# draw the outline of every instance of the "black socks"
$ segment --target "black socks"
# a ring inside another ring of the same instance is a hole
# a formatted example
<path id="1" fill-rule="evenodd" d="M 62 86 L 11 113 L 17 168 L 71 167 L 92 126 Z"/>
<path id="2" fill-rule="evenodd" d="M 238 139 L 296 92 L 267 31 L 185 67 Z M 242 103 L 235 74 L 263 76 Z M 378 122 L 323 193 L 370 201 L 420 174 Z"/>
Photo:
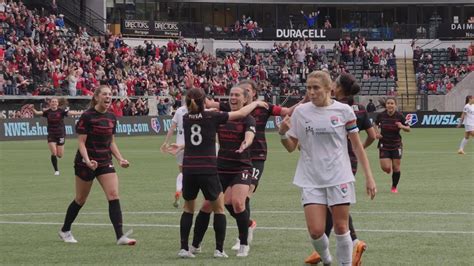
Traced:
<path id="1" fill-rule="evenodd" d="M 115 199 L 117 200 L 113 200 L 109 201 L 109 216 L 114 228 L 114 230 L 116 234 L 117 239 L 118 239 L 123 235 L 122 226 L 122 216 L 120 204 L 119 199 Z"/>
<path id="2" fill-rule="evenodd" d="M 57 156 L 53 155 L 51 155 L 51 162 L 55 171 L 58 171 L 58 167 L 57 165 L 58 159 L 57 161 Z"/>
<path id="3" fill-rule="evenodd" d="M 71 224 L 73 223 L 77 216 L 82 206 L 76 203 L 75 200 L 73 200 L 68 207 L 64 222 L 63 226 L 61 230 L 62 232 L 66 232 L 71 230 Z"/>

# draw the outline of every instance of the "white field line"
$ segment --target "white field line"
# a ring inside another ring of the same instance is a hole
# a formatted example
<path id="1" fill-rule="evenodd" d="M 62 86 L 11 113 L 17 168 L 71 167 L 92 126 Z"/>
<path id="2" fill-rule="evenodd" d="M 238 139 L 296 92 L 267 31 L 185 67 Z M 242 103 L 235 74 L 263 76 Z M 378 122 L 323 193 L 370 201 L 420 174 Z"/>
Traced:
<path id="1" fill-rule="evenodd" d="M 474 236 L 474 231 L 449 231 L 441 230 L 437 231 L 433 230 L 405 230 L 365 229 L 358 229 L 359 232 L 365 232 L 388 233 L 406 233 L 439 234 L 473 234 Z M 21 225 L 63 225 L 59 222 L 34 222 L 12 221 L 0 221 L 0 224 Z M 259 230 L 282 231 L 306 231 L 308 228 L 300 227 L 265 227 L 259 226 L 258 228 Z M 124 226 L 131 227 L 147 227 L 170 228 L 179 228 L 178 224 L 170 225 L 172 224 L 124 224 Z M 108 223 L 74 223 L 75 226 L 105 226 L 109 227 L 112 226 Z M 236 226 L 228 226 L 228 228 L 236 229 Z"/>
<path id="2" fill-rule="evenodd" d="M 422 212 L 382 211 L 351 211 L 351 214 L 378 215 L 403 215 L 410 216 L 408 215 L 431 216 L 474 216 L 474 213 L 464 212 Z M 0 213 L 0 217 L 17 216 L 44 216 L 65 215 L 65 212 L 33 212 L 31 213 Z M 179 211 L 124 211 L 123 214 L 144 215 L 164 214 L 167 215 L 179 215 L 183 212 Z M 303 211 L 289 211 L 267 210 L 256 210 L 251 213 L 274 214 L 303 214 Z M 81 212 L 81 216 L 86 215 L 105 215 L 109 212 L 103 212 L 97 211 L 95 212 Z"/>

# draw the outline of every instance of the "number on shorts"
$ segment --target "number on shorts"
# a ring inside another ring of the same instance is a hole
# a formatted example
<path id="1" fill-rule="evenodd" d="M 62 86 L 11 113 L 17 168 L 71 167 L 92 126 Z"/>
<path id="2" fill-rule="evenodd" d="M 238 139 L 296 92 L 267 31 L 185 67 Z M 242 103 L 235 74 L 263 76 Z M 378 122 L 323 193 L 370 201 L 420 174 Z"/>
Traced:
<path id="1" fill-rule="evenodd" d="M 65 139 L 66 138 L 59 138 L 59 143 L 62 144 L 64 143 Z"/>
<path id="2" fill-rule="evenodd" d="M 253 168 L 252 171 L 252 177 L 253 179 L 257 179 L 258 180 L 259 173 L 259 169 L 255 168 Z"/>
<path id="3" fill-rule="evenodd" d="M 402 156 L 402 149 L 398 149 L 399 155 L 400 156 Z"/>
<path id="4" fill-rule="evenodd" d="M 242 173 L 242 180 L 247 180 L 249 175 L 247 171 L 243 172 Z"/>
<path id="5" fill-rule="evenodd" d="M 190 140 L 191 138 L 191 143 L 196 146 L 200 145 L 202 143 L 201 126 L 196 124 L 193 124 L 191 127 L 191 135 Z"/>

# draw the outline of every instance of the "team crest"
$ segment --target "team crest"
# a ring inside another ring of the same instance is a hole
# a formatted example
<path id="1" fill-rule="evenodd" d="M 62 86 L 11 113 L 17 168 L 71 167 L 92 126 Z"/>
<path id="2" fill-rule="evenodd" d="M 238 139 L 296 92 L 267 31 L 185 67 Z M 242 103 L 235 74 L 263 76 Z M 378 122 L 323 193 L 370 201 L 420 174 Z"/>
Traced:
<path id="1" fill-rule="evenodd" d="M 410 126 L 411 126 L 415 125 L 418 121 L 418 119 L 417 114 L 407 114 L 405 118 L 406 122 L 405 123 L 409 125 Z"/>
<path id="2" fill-rule="evenodd" d="M 340 120 L 337 116 L 331 116 L 330 118 L 331 124 L 335 126 L 335 125 L 339 124 Z"/>
<path id="3" fill-rule="evenodd" d="M 347 194 L 348 190 L 348 186 L 345 182 L 344 184 L 339 185 L 339 187 L 341 191 L 343 194 L 343 195 Z"/>
<path id="4" fill-rule="evenodd" d="M 161 129 L 161 126 L 158 118 L 151 118 L 150 122 L 151 124 L 152 129 L 157 133 L 159 133 Z"/>

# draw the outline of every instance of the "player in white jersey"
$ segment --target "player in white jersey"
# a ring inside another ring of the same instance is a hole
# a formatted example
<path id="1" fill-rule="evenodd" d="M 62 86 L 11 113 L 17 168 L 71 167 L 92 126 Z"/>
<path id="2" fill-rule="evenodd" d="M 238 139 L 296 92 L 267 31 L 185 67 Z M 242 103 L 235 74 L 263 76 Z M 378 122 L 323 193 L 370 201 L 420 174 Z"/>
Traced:
<path id="1" fill-rule="evenodd" d="M 351 142 L 354 152 L 362 166 L 366 177 L 367 194 L 373 199 L 376 193 L 376 187 L 367 156 L 359 137 L 355 114 L 351 107 L 331 99 L 331 80 L 329 74 L 323 71 L 315 71 L 308 75 L 307 82 L 307 91 L 311 101 L 296 107 L 291 119 L 287 115 L 280 126 L 281 143 L 290 153 L 300 146 L 300 155 L 293 183 L 302 189 L 302 201 L 308 229 L 314 249 L 319 253 L 324 264 L 329 264 L 333 261 L 329 251 L 329 241 L 325 233 L 326 211 L 327 206 L 331 208 L 336 238 L 336 253 L 339 265 L 352 265 L 352 242 L 348 226 L 348 221 L 350 204 L 355 203 L 354 176 L 351 169 L 350 159 L 347 151 L 348 137 Z"/>
<path id="2" fill-rule="evenodd" d="M 474 96 L 470 95 L 469 94 L 466 98 L 466 104 L 463 109 L 463 113 L 462 113 L 458 127 L 461 127 L 462 124 L 464 124 L 465 130 L 464 138 L 462 140 L 459 147 L 458 154 L 465 154 L 464 149 L 465 146 L 471 136 L 474 137 Z"/>
<path id="3" fill-rule="evenodd" d="M 175 114 L 172 119 L 172 123 L 169 129 L 164 142 L 160 148 L 163 153 L 167 152 L 170 145 L 169 140 L 173 134 L 175 130 L 177 131 L 176 140 L 176 144 L 180 146 L 184 146 L 184 136 L 183 121 L 183 117 L 188 111 L 186 106 L 182 106 L 176 110 Z M 182 167 L 183 161 L 184 149 L 180 149 L 175 155 L 179 170 L 179 173 L 176 178 L 176 191 L 174 196 L 175 200 L 173 206 L 177 208 L 179 205 L 179 200 L 181 196 L 182 188 Z"/>

